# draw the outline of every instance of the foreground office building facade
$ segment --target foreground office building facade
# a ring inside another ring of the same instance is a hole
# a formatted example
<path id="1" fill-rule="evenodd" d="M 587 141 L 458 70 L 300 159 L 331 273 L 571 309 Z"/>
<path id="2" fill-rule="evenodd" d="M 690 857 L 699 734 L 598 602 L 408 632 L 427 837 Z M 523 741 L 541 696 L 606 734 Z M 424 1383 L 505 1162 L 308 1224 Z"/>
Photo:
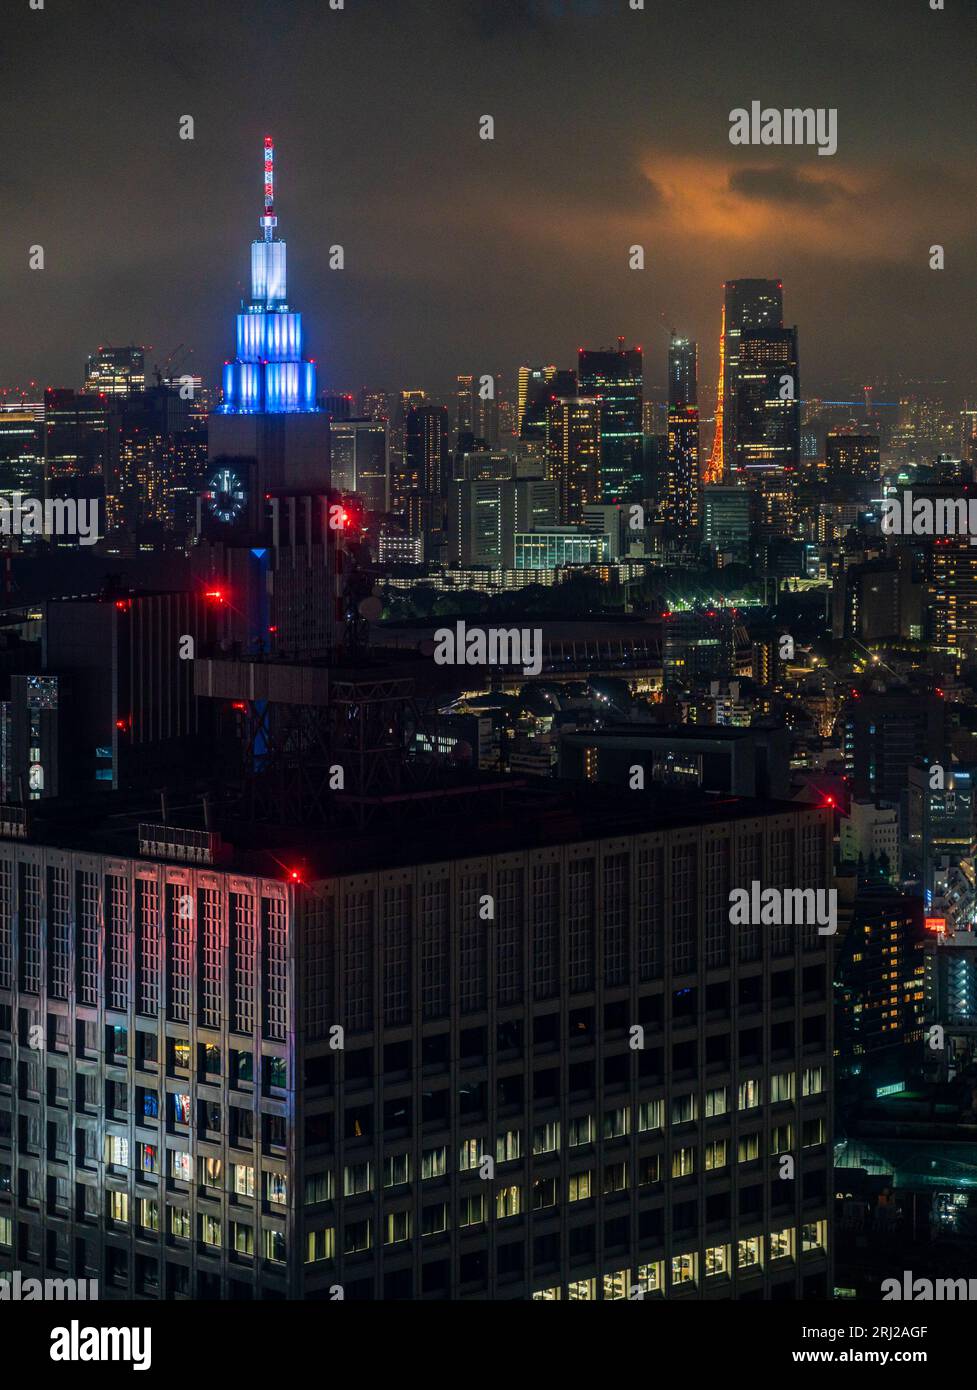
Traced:
<path id="1" fill-rule="evenodd" d="M 102 1297 L 591 1299 L 596 1298 L 822 1298 L 830 1292 L 827 1220 L 830 1185 L 828 942 L 815 928 L 730 926 L 729 889 L 742 885 L 825 888 L 830 870 L 830 831 L 824 811 L 732 801 L 686 822 L 533 837 L 438 862 L 411 862 L 297 882 L 243 874 L 143 832 L 139 857 L 110 857 L 9 838 L 0 841 L 0 1271 L 99 1278 Z"/>

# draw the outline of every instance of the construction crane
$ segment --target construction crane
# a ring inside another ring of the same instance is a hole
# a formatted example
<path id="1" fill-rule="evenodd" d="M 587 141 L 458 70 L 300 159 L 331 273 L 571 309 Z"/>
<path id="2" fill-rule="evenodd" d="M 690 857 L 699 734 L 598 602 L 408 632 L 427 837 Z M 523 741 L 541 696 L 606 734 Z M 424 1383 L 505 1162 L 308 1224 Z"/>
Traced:
<path id="1" fill-rule="evenodd" d="M 159 364 L 154 365 L 154 374 L 157 386 L 162 386 L 164 369 L 171 368 L 171 376 L 173 368 L 184 360 L 188 356 L 192 354 L 193 348 L 186 348 L 182 342 L 170 352 L 164 360 L 161 368 Z"/>

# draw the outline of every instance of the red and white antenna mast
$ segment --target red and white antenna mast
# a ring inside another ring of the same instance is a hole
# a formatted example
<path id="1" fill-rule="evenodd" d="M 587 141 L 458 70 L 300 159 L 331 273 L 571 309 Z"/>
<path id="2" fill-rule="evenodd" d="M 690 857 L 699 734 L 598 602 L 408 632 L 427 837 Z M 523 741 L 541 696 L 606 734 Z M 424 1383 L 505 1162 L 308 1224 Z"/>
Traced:
<path id="1" fill-rule="evenodd" d="M 274 145 L 273 138 L 269 135 L 264 138 L 264 214 L 261 220 L 261 225 L 264 231 L 264 240 L 269 241 L 273 240 L 274 229 L 277 224 L 277 219 L 274 213 Z"/>

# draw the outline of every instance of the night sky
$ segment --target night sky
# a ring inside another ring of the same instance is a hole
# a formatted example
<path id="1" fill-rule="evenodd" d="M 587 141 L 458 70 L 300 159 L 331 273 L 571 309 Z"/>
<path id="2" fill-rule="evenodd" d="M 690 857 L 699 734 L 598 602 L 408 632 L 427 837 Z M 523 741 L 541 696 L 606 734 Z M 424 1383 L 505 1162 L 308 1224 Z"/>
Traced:
<path id="1" fill-rule="evenodd" d="M 458 371 L 513 373 L 520 360 L 574 365 L 576 346 L 610 344 L 619 333 L 645 347 L 647 381 L 663 384 L 667 323 L 700 340 L 700 377 L 715 380 L 722 279 L 741 275 L 783 278 L 787 321 L 799 325 L 803 394 L 893 374 L 948 379 L 959 392 L 977 388 L 977 3 L 953 0 L 935 14 L 926 0 L 656 0 L 635 14 L 624 0 L 348 0 L 338 13 L 324 0 L 53 0 L 34 13 L 26 0 L 5 0 L 0 65 L 5 151 L 0 384 L 80 385 L 85 355 L 99 344 L 152 343 L 149 366 L 182 341 L 195 349 L 187 365 L 212 382 L 232 346 L 232 330 L 261 206 L 261 137 L 276 137 L 278 233 L 289 243 L 289 301 L 305 315 L 306 340 L 324 388 L 443 386 Z M 730 146 L 729 111 L 757 99 L 769 107 L 838 107 L 839 153 Z M 626 268 L 631 243 L 645 245 L 646 271 Z M 929 270 L 930 244 L 945 245 L 947 269 Z M 346 270 L 328 270 L 329 244 L 344 246 Z M 45 271 L 28 271 L 28 247 L 44 246 Z M 478 139 L 478 118 L 495 116 L 496 141 Z M 179 140 L 179 118 L 194 116 L 195 140 Z"/>

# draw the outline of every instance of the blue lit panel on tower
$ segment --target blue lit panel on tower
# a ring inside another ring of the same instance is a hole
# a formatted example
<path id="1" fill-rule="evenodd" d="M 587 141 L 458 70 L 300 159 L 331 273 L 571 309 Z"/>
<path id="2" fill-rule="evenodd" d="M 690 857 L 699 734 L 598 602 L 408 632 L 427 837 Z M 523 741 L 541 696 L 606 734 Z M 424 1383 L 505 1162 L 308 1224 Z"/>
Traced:
<path id="1" fill-rule="evenodd" d="M 257 241 L 252 244 L 252 300 L 255 304 L 264 303 L 269 307 L 284 303 L 286 298 L 286 244 L 282 241 Z"/>
<path id="2" fill-rule="evenodd" d="M 237 315 L 237 358 L 242 361 L 256 362 L 264 356 L 264 336 L 265 314 L 249 312 Z"/>
<path id="3" fill-rule="evenodd" d="M 301 314 L 284 312 L 265 315 L 265 328 L 264 357 L 271 361 L 284 361 L 297 362 L 302 358 L 302 337 Z"/>
<path id="4" fill-rule="evenodd" d="M 218 413 L 258 413 L 317 412 L 317 369 L 313 362 L 303 360 L 303 334 L 301 314 L 289 310 L 286 301 L 286 244 L 276 238 L 277 218 L 274 214 L 273 184 L 269 170 L 274 166 L 270 138 L 265 145 L 265 214 L 260 220 L 263 239 L 251 244 L 252 297 L 249 305 L 243 307 L 236 320 L 236 361 L 225 365 L 223 373 L 223 400 Z"/>

